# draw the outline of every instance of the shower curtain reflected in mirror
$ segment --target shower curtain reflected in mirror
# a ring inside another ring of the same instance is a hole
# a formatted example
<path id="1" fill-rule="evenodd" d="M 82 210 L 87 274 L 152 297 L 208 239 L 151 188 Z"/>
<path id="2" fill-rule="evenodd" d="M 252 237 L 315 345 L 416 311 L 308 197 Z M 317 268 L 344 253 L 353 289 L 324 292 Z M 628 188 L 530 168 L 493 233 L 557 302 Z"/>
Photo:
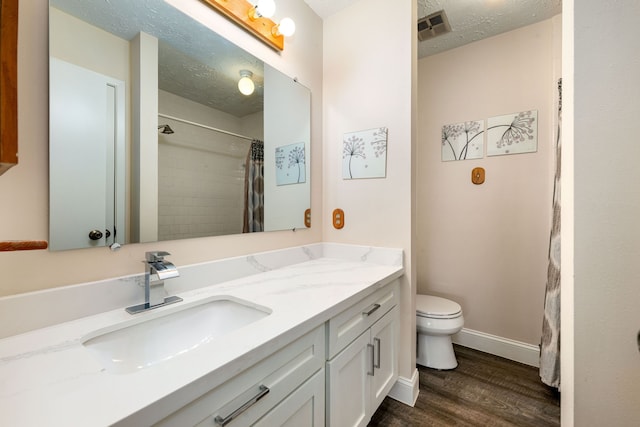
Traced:
<path id="1" fill-rule="evenodd" d="M 560 188 L 561 164 L 561 132 L 562 92 L 562 78 L 558 82 L 558 100 L 557 133 L 555 160 L 556 166 L 554 184 L 552 214 L 552 224 L 549 247 L 549 260 L 545 299 L 545 308 L 541 343 L 540 364 L 540 378 L 546 384 L 556 388 L 560 388 L 560 249 L 561 245 L 560 232 L 561 193 Z"/>
<path id="2" fill-rule="evenodd" d="M 264 231 L 264 149 L 263 142 L 259 140 L 252 140 L 248 154 L 245 169 L 245 198 L 243 233 Z"/>

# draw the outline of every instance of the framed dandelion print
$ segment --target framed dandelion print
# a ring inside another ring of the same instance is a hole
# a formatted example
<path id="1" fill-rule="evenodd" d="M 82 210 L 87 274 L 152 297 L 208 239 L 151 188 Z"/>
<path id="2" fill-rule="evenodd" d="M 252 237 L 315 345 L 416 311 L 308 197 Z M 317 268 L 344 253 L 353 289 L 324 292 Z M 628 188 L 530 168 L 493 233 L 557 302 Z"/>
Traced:
<path id="1" fill-rule="evenodd" d="M 537 150 L 537 129 L 538 123 L 537 114 L 537 110 L 532 110 L 500 116 L 489 118 L 487 122 L 487 155 L 492 156 L 536 152 Z"/>
<path id="2" fill-rule="evenodd" d="M 304 183 L 306 180 L 306 164 L 304 142 L 275 147 L 276 175 L 276 182 L 277 186 Z"/>
<path id="3" fill-rule="evenodd" d="M 484 121 L 468 121 L 461 123 L 444 125 L 442 128 L 442 148 L 441 157 L 442 161 L 449 161 L 484 158 Z"/>
<path id="4" fill-rule="evenodd" d="M 386 177 L 386 163 L 387 141 L 388 129 L 384 127 L 383 127 L 354 132 L 345 133 L 343 139 L 343 162 L 342 173 L 343 179 L 378 178 L 382 178 Z"/>

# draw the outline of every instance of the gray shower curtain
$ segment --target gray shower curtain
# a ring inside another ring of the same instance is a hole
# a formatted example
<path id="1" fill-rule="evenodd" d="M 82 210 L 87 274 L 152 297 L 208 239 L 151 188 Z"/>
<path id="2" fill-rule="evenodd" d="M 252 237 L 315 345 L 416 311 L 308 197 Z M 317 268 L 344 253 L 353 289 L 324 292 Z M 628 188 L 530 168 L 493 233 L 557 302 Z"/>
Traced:
<path id="1" fill-rule="evenodd" d="M 561 196 L 560 188 L 561 166 L 561 132 L 562 92 L 562 78 L 558 82 L 558 95 L 557 136 L 555 154 L 556 167 L 554 185 L 552 210 L 553 214 L 548 256 L 549 258 L 542 333 L 540 360 L 540 378 L 546 384 L 556 388 L 560 388 L 560 246 L 560 228 Z"/>
<path id="2" fill-rule="evenodd" d="M 243 233 L 262 231 L 264 230 L 264 176 L 263 172 L 264 154 L 263 142 L 258 140 L 253 140 L 248 153 L 245 168 L 245 198 L 243 229 Z"/>

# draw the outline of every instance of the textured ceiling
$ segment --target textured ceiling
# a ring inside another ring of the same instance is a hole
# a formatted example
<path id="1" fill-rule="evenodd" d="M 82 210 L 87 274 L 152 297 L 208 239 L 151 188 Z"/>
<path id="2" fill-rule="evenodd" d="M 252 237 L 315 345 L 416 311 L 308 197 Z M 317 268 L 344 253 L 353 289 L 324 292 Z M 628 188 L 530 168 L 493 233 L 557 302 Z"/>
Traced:
<path id="1" fill-rule="evenodd" d="M 126 40 L 130 40 L 141 31 L 159 38 L 159 88 L 233 115 L 239 117 L 263 110 L 263 63 L 259 60 L 161 0 L 51 0 L 50 5 Z M 256 85 L 256 90 L 252 96 L 241 95 L 236 88 L 240 69 L 250 70 L 254 74 L 253 79 Z"/>
<path id="2" fill-rule="evenodd" d="M 544 20 L 561 13 L 562 0 L 417 0 L 418 10 L 417 14 L 419 19 L 439 10 L 444 10 L 448 18 L 452 31 L 432 39 L 419 42 L 418 47 L 418 57 L 421 58 L 528 25 Z M 304 0 L 319 16 L 325 18 L 338 11 L 359 2 L 366 4 L 360 0 Z"/>
<path id="3" fill-rule="evenodd" d="M 251 55 L 180 12 L 162 0 L 51 0 L 51 5 L 82 20 L 130 41 L 140 30 L 159 38 L 159 88 L 239 117 L 262 110 L 263 80 L 263 63 Z M 418 44 L 418 57 L 424 57 L 547 19 L 561 12 L 561 0 L 417 0 L 419 18 L 444 8 L 453 31 Z M 365 0 L 304 0 L 318 15 L 324 18 L 359 1 L 366 5 Z M 257 91 L 249 98 L 239 94 L 236 87 L 240 69 L 247 69 L 253 72 Z"/>

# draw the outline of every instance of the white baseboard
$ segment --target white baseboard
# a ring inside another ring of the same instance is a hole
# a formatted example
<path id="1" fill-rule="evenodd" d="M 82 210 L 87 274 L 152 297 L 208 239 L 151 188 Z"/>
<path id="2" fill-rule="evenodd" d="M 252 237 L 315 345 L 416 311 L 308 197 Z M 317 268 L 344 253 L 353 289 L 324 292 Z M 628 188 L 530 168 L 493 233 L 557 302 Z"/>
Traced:
<path id="1" fill-rule="evenodd" d="M 539 347 L 537 346 L 481 332 L 464 328 L 457 334 L 453 335 L 452 341 L 457 344 L 515 361 L 535 367 L 539 367 Z"/>
<path id="2" fill-rule="evenodd" d="M 452 340 L 454 343 L 528 365 L 536 367 L 539 367 L 539 350 L 538 346 L 525 343 L 465 328 L 464 328 L 457 334 L 453 335 Z M 400 402 L 413 407 L 418 397 L 419 391 L 419 377 L 418 370 L 415 369 L 411 378 L 399 377 L 387 396 Z"/>
<path id="3" fill-rule="evenodd" d="M 387 396 L 412 407 L 413 407 L 418 397 L 419 389 L 419 377 L 418 370 L 415 368 L 411 379 L 399 377 Z"/>

